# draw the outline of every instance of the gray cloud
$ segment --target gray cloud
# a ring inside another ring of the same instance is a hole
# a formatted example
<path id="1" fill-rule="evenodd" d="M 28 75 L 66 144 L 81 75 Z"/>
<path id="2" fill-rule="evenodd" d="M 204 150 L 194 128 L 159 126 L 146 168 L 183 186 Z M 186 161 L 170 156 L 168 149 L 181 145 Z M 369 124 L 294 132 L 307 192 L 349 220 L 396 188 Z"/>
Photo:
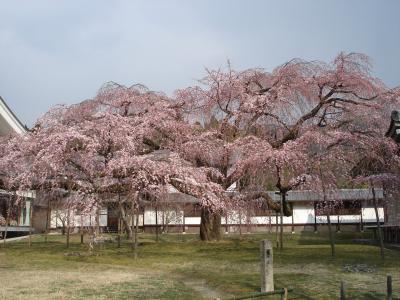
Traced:
<path id="1" fill-rule="evenodd" d="M 270 69 L 294 57 L 313 59 L 331 60 L 340 51 L 354 51 L 366 53 L 374 59 L 374 73 L 392 87 L 400 82 L 400 40 L 400 20 L 397 15 L 400 10 L 400 2 L 396 1 L 244 1 L 122 1 L 0 1 L 0 69 L 0 93 L 24 123 L 30 125 L 51 106 L 60 103 L 75 103 L 94 96 L 103 82 L 114 81 L 124 84 L 142 83 L 153 89 L 171 93 L 176 89 L 192 84 L 204 75 L 204 67 L 216 68 L 224 65 L 229 58 L 236 68 L 263 67 Z"/>

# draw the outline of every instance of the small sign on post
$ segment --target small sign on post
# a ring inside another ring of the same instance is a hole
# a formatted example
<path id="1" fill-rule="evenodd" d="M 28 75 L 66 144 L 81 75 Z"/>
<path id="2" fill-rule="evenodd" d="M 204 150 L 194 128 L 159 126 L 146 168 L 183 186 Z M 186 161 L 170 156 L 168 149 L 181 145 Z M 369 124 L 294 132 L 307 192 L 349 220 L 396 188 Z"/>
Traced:
<path id="1" fill-rule="evenodd" d="M 261 243 L 260 247 L 261 255 L 261 291 L 262 293 L 272 291 L 274 291 L 273 268 L 273 248 L 271 242 L 267 240 L 262 240 Z"/>

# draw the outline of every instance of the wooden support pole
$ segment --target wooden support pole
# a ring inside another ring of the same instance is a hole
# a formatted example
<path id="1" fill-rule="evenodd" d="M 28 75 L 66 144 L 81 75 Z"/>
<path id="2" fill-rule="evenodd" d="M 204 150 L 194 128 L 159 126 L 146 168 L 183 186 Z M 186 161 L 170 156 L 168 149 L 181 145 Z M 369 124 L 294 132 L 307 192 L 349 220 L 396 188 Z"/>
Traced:
<path id="1" fill-rule="evenodd" d="M 294 224 L 294 213 L 293 204 L 292 207 L 292 213 L 291 220 L 292 222 L 291 231 L 293 235 L 295 233 Z"/>
<path id="2" fill-rule="evenodd" d="M 275 225 L 276 229 L 275 227 L 276 231 L 276 247 L 279 248 L 279 244 L 278 231 L 278 214 L 276 211 Z"/>
<path id="3" fill-rule="evenodd" d="M 363 232 L 364 232 L 364 228 L 363 215 L 362 208 L 361 206 L 360 221 L 360 231 Z"/>
<path id="4" fill-rule="evenodd" d="M 70 208 L 68 208 L 67 215 L 67 230 L 66 243 L 66 247 L 69 248 L 70 244 L 70 217 L 71 217 L 70 214 Z"/>
<path id="5" fill-rule="evenodd" d="M 143 211 L 142 226 L 142 232 L 145 233 L 145 207 L 143 207 Z"/>
<path id="6" fill-rule="evenodd" d="M 241 211 L 239 208 L 239 234 L 241 238 L 242 232 L 241 223 L 242 219 L 241 221 L 242 217 Z"/>
<path id="7" fill-rule="evenodd" d="M 384 243 L 383 239 L 382 230 L 380 222 L 379 214 L 378 209 L 378 203 L 376 197 L 375 188 L 373 184 L 373 182 L 370 183 L 372 192 L 374 209 L 375 213 L 379 239 L 380 249 L 381 258 L 384 259 Z"/>
<path id="8" fill-rule="evenodd" d="M 346 300 L 345 289 L 345 284 L 342 280 L 341 282 L 340 289 L 340 300 Z"/>
<path id="9" fill-rule="evenodd" d="M 392 300 L 393 299 L 392 288 L 392 277 L 393 276 L 389 275 L 387 277 L 387 295 L 386 299 L 388 300 Z"/>
<path id="10" fill-rule="evenodd" d="M 7 206 L 6 219 L 5 230 L 3 234 L 3 247 L 6 247 L 6 243 L 7 237 L 8 228 L 10 221 L 11 212 L 12 202 L 12 195 L 10 192 L 9 196 L 7 204 L 8 204 Z"/>
<path id="11" fill-rule="evenodd" d="M 185 206 L 183 206 L 182 211 L 182 234 L 186 234 L 186 230 L 185 226 L 186 228 L 185 219 Z"/>
<path id="12" fill-rule="evenodd" d="M 156 230 L 156 242 L 160 241 L 159 240 L 159 235 L 158 220 L 158 209 L 157 204 L 156 202 L 155 210 L 155 214 Z"/>
<path id="13" fill-rule="evenodd" d="M 50 197 L 47 202 L 47 206 L 46 219 L 46 228 L 45 239 L 45 243 L 47 243 L 48 239 L 48 237 L 51 225 L 50 222 L 51 222 L 50 219 L 51 212 L 50 201 Z"/>
<path id="14" fill-rule="evenodd" d="M 32 245 L 32 240 L 33 218 L 33 198 L 31 198 L 30 203 L 29 222 L 29 249 Z"/>
<path id="15" fill-rule="evenodd" d="M 283 248 L 283 225 L 284 227 L 283 220 L 283 209 L 284 199 L 286 196 L 285 192 L 281 193 L 280 210 L 280 232 L 279 245 L 281 251 Z"/>
<path id="16" fill-rule="evenodd" d="M 227 213 L 225 216 L 225 224 L 226 222 L 225 227 L 225 234 L 228 234 L 229 232 L 228 217 Z"/>
<path id="17" fill-rule="evenodd" d="M 316 213 L 317 211 L 316 202 L 314 202 L 314 232 L 316 233 L 318 232 L 317 223 L 317 218 Z"/>
<path id="18" fill-rule="evenodd" d="M 285 288 L 284 287 L 283 292 L 281 295 L 281 300 L 287 300 L 288 298 L 288 290 L 289 289 Z"/>
<path id="19" fill-rule="evenodd" d="M 96 235 L 99 235 L 100 233 L 100 207 L 98 206 L 97 205 L 96 210 L 95 222 L 96 224 Z"/>
<path id="20" fill-rule="evenodd" d="M 271 233 L 272 229 L 272 221 L 271 212 L 269 212 L 268 221 L 268 226 L 267 224 L 268 230 L 268 232 Z"/>
<path id="21" fill-rule="evenodd" d="M 138 205 L 137 209 L 137 213 L 136 211 L 135 219 L 134 238 L 134 259 L 137 259 L 138 253 L 138 238 L 139 222 L 139 218 L 140 208 Z"/>
<path id="22" fill-rule="evenodd" d="M 83 217 L 81 212 L 80 219 L 80 231 L 81 239 L 80 243 L 83 244 L 84 240 L 83 224 Z"/>

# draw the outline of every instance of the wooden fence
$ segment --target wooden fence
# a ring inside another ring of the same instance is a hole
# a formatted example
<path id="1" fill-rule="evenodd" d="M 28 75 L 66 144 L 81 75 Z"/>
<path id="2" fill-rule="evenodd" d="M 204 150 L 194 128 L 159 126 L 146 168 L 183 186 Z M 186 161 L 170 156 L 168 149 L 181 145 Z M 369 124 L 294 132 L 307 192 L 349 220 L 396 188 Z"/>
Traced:
<path id="1" fill-rule="evenodd" d="M 253 299 L 266 297 L 274 295 L 281 295 L 281 300 L 286 300 L 290 298 L 288 296 L 289 292 L 293 291 L 293 288 L 283 288 L 277 290 L 266 292 L 253 294 L 244 296 L 236 297 L 225 299 L 226 300 L 240 300 Z"/>
<path id="2" fill-rule="evenodd" d="M 392 282 L 393 284 L 392 276 L 388 274 L 386 282 L 377 282 L 373 284 L 383 285 L 386 284 L 386 300 L 393 300 L 393 287 Z M 348 298 L 346 294 L 346 283 L 342 281 L 340 285 L 340 300 L 343 300 L 350 299 L 352 298 Z M 400 282 L 400 280 L 396 280 L 399 282 Z"/>

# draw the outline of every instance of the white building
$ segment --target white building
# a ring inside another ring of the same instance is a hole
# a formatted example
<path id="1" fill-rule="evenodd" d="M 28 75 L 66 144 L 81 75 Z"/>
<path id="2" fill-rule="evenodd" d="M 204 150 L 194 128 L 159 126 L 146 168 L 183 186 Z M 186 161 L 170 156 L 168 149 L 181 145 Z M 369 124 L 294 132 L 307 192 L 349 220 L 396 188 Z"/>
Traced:
<path id="1" fill-rule="evenodd" d="M 26 192 L 24 194 L 26 201 L 23 201 L 20 206 L 13 211 L 8 226 L 7 231 L 11 233 L 21 232 L 25 232 L 29 231 L 31 203 L 31 199 L 35 197 L 34 192 Z M 4 100 L 0 96 L 0 136 L 5 136 L 11 133 L 23 134 L 27 132 L 27 129 L 19 120 L 8 106 Z M 5 225 L 8 206 L 7 206 L 10 193 L 0 188 L 0 234 L 5 231 Z M 0 169 L 0 183 L 2 174 Z"/>
<path id="2" fill-rule="evenodd" d="M 139 216 L 139 225 L 145 232 L 154 232 L 158 226 L 159 231 L 174 232 L 198 232 L 200 224 L 200 207 L 196 198 L 179 193 L 171 193 L 173 201 L 161 201 L 157 206 L 153 204 L 144 205 Z M 372 192 L 368 189 L 342 189 L 335 192 L 340 200 L 340 205 L 330 210 L 331 223 L 337 231 L 348 231 L 363 230 L 364 226 L 377 223 L 372 201 Z M 283 217 L 283 223 L 286 231 L 316 231 L 327 230 L 327 217 L 320 213 L 321 209 L 317 208 L 323 203 L 321 195 L 315 192 L 306 190 L 307 191 L 292 191 L 287 194 L 287 199 L 293 208 L 293 215 L 289 217 Z M 261 209 L 246 209 L 242 211 L 234 211 L 222 217 L 222 226 L 226 233 L 235 232 L 253 232 L 273 230 L 276 224 L 280 224 L 280 217 L 275 212 Z M 116 232 L 122 223 L 118 216 L 118 210 L 114 207 L 112 199 L 108 206 L 99 211 L 99 219 L 100 227 L 105 231 Z M 80 226 L 87 227 L 96 226 L 96 215 L 81 215 L 70 211 L 70 224 L 78 230 Z M 62 210 L 53 210 L 51 214 L 51 229 L 65 227 L 67 212 Z M 383 205 L 384 194 L 382 189 L 376 189 L 376 194 L 379 204 L 378 212 L 380 222 L 384 222 L 385 215 Z M 277 203 L 281 197 L 271 190 L 268 195 Z"/>

